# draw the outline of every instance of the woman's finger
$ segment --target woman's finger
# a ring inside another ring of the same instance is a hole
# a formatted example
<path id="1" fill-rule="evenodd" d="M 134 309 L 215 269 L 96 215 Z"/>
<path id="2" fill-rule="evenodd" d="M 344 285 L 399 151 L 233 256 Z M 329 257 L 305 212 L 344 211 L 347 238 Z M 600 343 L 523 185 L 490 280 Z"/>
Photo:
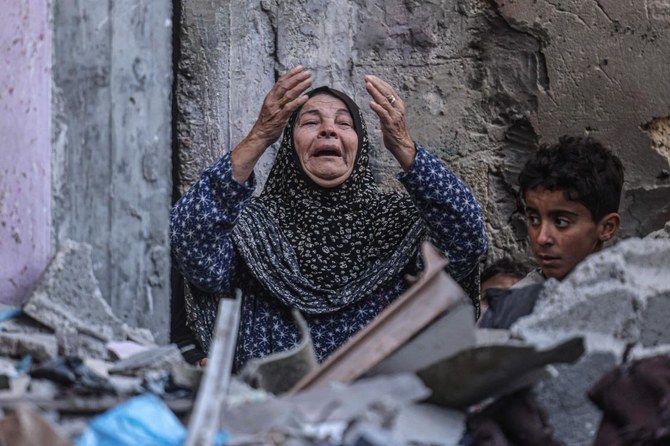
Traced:
<path id="1" fill-rule="evenodd" d="M 366 88 L 377 104 L 378 104 L 390 112 L 397 110 L 403 111 L 404 109 L 402 101 L 396 91 L 387 83 L 378 77 L 371 75 L 366 75 L 364 78 L 366 82 Z"/>
<path id="2" fill-rule="evenodd" d="M 290 70 L 284 75 L 280 77 L 273 88 L 277 101 L 283 97 L 288 93 L 296 89 L 298 86 L 311 77 L 311 72 L 304 70 L 303 65 L 299 65 Z M 304 90 L 299 91 L 296 97 Z"/>

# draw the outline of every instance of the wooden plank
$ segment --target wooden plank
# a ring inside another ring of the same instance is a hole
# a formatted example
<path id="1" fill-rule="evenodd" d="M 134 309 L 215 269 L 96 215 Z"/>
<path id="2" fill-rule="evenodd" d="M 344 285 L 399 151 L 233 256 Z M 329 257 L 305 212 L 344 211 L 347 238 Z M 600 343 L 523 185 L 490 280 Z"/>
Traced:
<path id="1" fill-rule="evenodd" d="M 417 282 L 367 326 L 336 351 L 317 369 L 304 378 L 290 390 L 290 394 L 309 389 L 317 388 L 335 381 L 348 384 L 376 365 L 395 351 L 454 304 L 463 300 L 466 296 L 457 284 L 443 269 L 449 261 L 427 241 L 422 246 L 423 259 L 426 266 L 424 272 Z"/>
<path id="2" fill-rule="evenodd" d="M 193 413 L 188 426 L 188 436 L 184 446 L 192 446 L 211 445 L 219 429 L 219 419 L 227 397 L 231 374 L 240 317 L 241 294 L 238 289 L 236 300 L 222 299 L 219 304 L 215 333 L 203 379 L 198 392 Z"/>

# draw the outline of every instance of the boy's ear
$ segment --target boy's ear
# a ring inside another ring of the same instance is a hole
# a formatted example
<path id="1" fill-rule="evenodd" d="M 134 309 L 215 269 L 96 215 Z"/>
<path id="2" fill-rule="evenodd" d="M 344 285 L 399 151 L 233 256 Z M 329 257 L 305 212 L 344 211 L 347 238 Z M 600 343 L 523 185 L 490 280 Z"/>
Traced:
<path id="1" fill-rule="evenodd" d="M 610 240 L 619 231 L 620 227 L 620 215 L 615 212 L 604 215 L 600 221 L 598 225 L 599 237 L 600 242 L 606 242 Z"/>

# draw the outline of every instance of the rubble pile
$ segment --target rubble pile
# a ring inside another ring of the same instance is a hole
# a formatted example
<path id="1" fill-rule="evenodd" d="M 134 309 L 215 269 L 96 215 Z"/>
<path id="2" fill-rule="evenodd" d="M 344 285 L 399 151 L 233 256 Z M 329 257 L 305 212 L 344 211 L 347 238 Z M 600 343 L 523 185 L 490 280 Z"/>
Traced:
<path id="1" fill-rule="evenodd" d="M 83 433 L 90 418 L 116 406 L 137 395 L 148 393 L 159 395 L 179 414 L 188 414 L 202 374 L 201 370 L 186 364 L 176 346 L 159 346 L 154 343 L 152 333 L 146 329 L 130 327 L 117 317 L 103 298 L 93 273 L 89 245 L 66 240 L 22 308 L 5 307 L 0 310 L 0 408 L 5 413 L 0 430 L 0 444 L 24 445 L 68 444 Z M 57 440 L 41 442 L 34 439 L 45 430 Z"/>
<path id="2" fill-rule="evenodd" d="M 41 444 L 92 446 L 143 444 L 180 445 L 315 445 L 328 446 L 481 445 L 471 429 L 480 430 L 489 420 L 535 429 L 525 444 L 600 445 L 602 412 L 611 409 L 607 392 L 615 392 L 620 382 L 630 387 L 632 380 L 612 369 L 627 363 L 643 377 L 637 380 L 647 386 L 649 368 L 670 365 L 670 330 L 670 240 L 662 238 L 630 239 L 585 260 L 564 281 L 547 280 L 532 314 L 517 321 L 508 331 L 475 328 L 474 311 L 466 296 L 443 270 L 443 261 L 425 246 L 426 271 L 404 296 L 321 365 L 314 360 L 308 330 L 304 329 L 302 342 L 293 350 L 254 362 L 237 377 L 231 374 L 240 299 L 222 301 L 206 369 L 186 365 L 176 345 L 156 346 L 148 331 L 127 326 L 115 316 L 101 296 L 91 269 L 89 246 L 66 242 L 22 309 L 6 308 L 0 315 L 0 407 L 5 415 L 0 420 L 0 444 L 28 445 Z M 646 424 L 635 431 L 664 438 L 663 418 Z M 648 409 L 658 402 L 654 391 L 645 392 Z M 619 428 L 608 414 L 610 433 Z M 637 364 L 651 357 L 655 362 Z"/>

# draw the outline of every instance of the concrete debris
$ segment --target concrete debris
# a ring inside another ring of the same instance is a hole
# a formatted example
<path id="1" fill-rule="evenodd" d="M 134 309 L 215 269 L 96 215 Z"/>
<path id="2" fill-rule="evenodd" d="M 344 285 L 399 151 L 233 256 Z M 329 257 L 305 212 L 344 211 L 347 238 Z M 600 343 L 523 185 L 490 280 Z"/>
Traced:
<path id="1" fill-rule="evenodd" d="M 59 351 L 59 355 L 64 356 L 72 356 L 98 358 L 107 358 L 107 351 L 104 343 L 98 338 L 79 332 L 71 326 L 66 326 L 56 330 L 55 336 L 58 344 Z"/>
<path id="2" fill-rule="evenodd" d="M 106 347 L 109 351 L 114 359 L 125 359 L 136 354 L 144 352 L 150 349 L 148 346 L 131 341 L 114 341 L 107 343 Z"/>
<path id="3" fill-rule="evenodd" d="M 475 417 L 504 404 L 520 392 L 536 395 L 536 405 L 545 411 L 556 438 L 568 445 L 590 446 L 600 425 L 601 413 L 587 400 L 586 391 L 606 372 L 626 359 L 670 353 L 670 335 L 665 327 L 670 317 L 670 240 L 650 238 L 628 240 L 589 258 L 562 282 L 548 280 L 532 314 L 518 321 L 510 330 L 476 329 L 471 304 L 461 299 L 452 299 L 438 310 L 422 308 L 426 323 L 405 317 L 402 337 L 393 339 L 393 348 L 374 353 L 362 361 L 361 356 L 333 355 L 347 383 L 328 378 L 313 388 L 284 392 L 315 365 L 307 327 L 303 325 L 303 341 L 297 350 L 255 362 L 237 377 L 230 374 L 239 317 L 239 300 L 223 300 L 207 368 L 201 369 L 185 363 L 176 345 L 156 346 L 144 330 L 130 330 L 113 318 L 110 326 L 104 327 L 104 305 L 95 323 L 85 327 L 73 318 L 57 323 L 61 309 L 51 303 L 41 310 L 40 321 L 9 309 L 8 318 L 0 323 L 11 330 L 0 332 L 0 353 L 17 358 L 28 353 L 36 363 L 31 373 L 48 359 L 70 357 L 69 361 L 83 361 L 91 382 L 104 381 L 118 396 L 94 396 L 76 391 L 85 384 L 69 386 L 25 375 L 30 361 L 0 360 L 0 409 L 13 407 L 20 401 L 29 400 L 45 413 L 57 414 L 56 426 L 69 426 L 67 438 L 74 439 L 83 431 L 81 420 L 116 407 L 129 397 L 149 391 L 161 397 L 175 413 L 190 420 L 186 444 L 210 444 L 222 431 L 229 435 L 229 445 L 303 445 L 328 444 L 342 446 L 379 445 L 455 445 L 473 433 L 465 428 Z M 365 335 L 366 346 L 385 345 L 395 321 L 383 317 Z M 97 337 L 87 332 L 94 326 L 107 335 Z M 295 378 L 286 379 L 285 370 L 295 372 Z M 356 373 L 345 372 L 353 360 Z M 198 389 L 196 402 L 188 389 Z M 241 379 L 245 378 L 260 388 L 252 388 Z M 414 301 L 421 301 L 422 296 L 412 294 Z M 448 291 L 450 297 L 461 294 Z"/>
<path id="4" fill-rule="evenodd" d="M 307 427 L 325 424 L 340 423 L 345 426 L 360 418 L 375 419 L 384 423 L 391 420 L 402 406 L 420 401 L 431 393 L 414 374 L 401 374 L 361 379 L 349 385 L 336 384 L 277 398 L 270 398 L 263 401 L 227 407 L 221 417 L 221 429 L 231 433 L 232 437 L 240 436 L 254 440 L 265 445 L 261 440 L 287 426 L 292 426 L 294 434 L 299 431 L 304 436 L 314 435 L 314 430 Z"/>
<path id="5" fill-rule="evenodd" d="M 465 415 L 462 411 L 453 410 L 430 404 L 413 404 L 403 406 L 398 413 L 391 429 L 393 436 L 403 444 L 448 445 L 456 445 L 463 434 L 464 428 Z"/>
<path id="6" fill-rule="evenodd" d="M 109 374 L 133 375 L 137 375 L 147 371 L 170 369 L 173 365 L 185 363 L 180 351 L 174 343 L 166 346 L 157 347 L 140 352 L 117 362 L 109 369 Z"/>
<path id="7" fill-rule="evenodd" d="M 475 404 L 481 404 L 524 387 L 532 386 L 541 379 L 550 377 L 544 369 L 545 365 L 556 363 L 570 363 L 576 361 L 584 351 L 581 337 L 575 337 L 562 342 L 550 349 L 540 350 L 531 345 L 511 341 L 493 344 L 475 345 L 418 372 L 418 375 L 433 392 L 427 401 L 443 406 L 463 410 Z"/>
<path id="8" fill-rule="evenodd" d="M 69 240 L 65 240 L 23 307 L 25 313 L 55 331 L 69 325 L 75 328 L 78 332 L 86 334 L 107 342 L 113 339 L 125 339 L 126 331 L 123 322 L 114 315 L 109 305 L 103 298 L 93 271 L 90 245 Z"/>
<path id="9" fill-rule="evenodd" d="M 4 358 L 0 357 L 0 390 L 10 389 L 11 381 L 16 378 L 18 374 L 16 370 L 16 366 L 14 361 Z"/>
<path id="10" fill-rule="evenodd" d="M 588 351 L 610 352 L 621 358 L 628 345 L 634 344 L 633 355 L 644 353 L 645 348 L 670 343 L 670 336 L 666 328 L 668 318 L 656 318 L 656 315 L 670 315 L 670 240 L 654 239 L 628 239 L 611 248 L 591 256 L 583 262 L 562 282 L 551 280 L 547 282 L 537 302 L 533 314 L 519 320 L 511 329 L 513 333 L 530 342 L 540 345 L 552 344 L 557 339 L 578 335 L 584 336 Z"/>
<path id="11" fill-rule="evenodd" d="M 554 379 L 542 382 L 537 387 L 538 400 L 545 409 L 558 438 L 570 445 L 590 445 L 598 426 L 601 415 L 586 397 L 586 392 L 603 373 L 627 359 L 670 353 L 670 334 L 666 328 L 670 316 L 670 240 L 646 238 L 624 240 L 615 246 L 587 258 L 562 282 L 548 281 L 537 303 L 533 314 L 519 320 L 511 329 L 513 334 L 529 342 L 542 346 L 564 337 L 577 335 L 584 336 L 587 353 L 574 365 L 560 365 L 556 367 L 558 374 Z"/>
<path id="12" fill-rule="evenodd" d="M 670 221 L 668 221 L 663 228 L 657 230 L 650 233 L 645 236 L 646 239 L 670 239 Z"/>
<path id="13" fill-rule="evenodd" d="M 263 389 L 276 394 L 280 394 L 286 392 L 299 382 L 303 377 L 317 368 L 318 363 L 307 324 L 304 319 L 297 310 L 293 310 L 293 318 L 301 333 L 301 342 L 295 347 L 287 351 L 274 354 L 265 357 L 249 360 L 239 374 L 240 378 L 254 387 Z"/>
<path id="14" fill-rule="evenodd" d="M 15 333 L 0 333 L 0 355 L 15 357 L 20 357 L 26 355 L 30 355 L 37 361 L 45 361 L 54 358 L 58 356 L 58 345 L 54 335 L 42 334 L 30 334 L 30 335 Z"/>

